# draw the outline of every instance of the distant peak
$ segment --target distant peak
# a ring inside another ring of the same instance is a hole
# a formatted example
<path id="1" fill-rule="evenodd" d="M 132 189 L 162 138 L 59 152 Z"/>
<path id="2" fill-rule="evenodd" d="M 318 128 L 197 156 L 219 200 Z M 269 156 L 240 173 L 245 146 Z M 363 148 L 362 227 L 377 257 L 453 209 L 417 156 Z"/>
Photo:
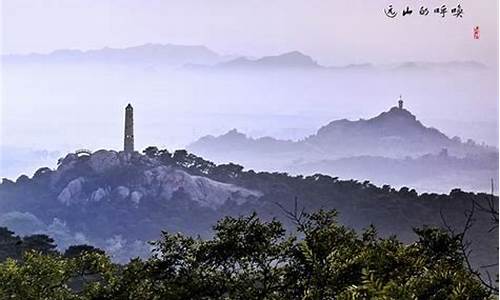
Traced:
<path id="1" fill-rule="evenodd" d="M 292 52 L 287 52 L 280 55 L 274 56 L 269 56 L 261 58 L 260 61 L 264 61 L 277 63 L 281 63 L 293 65 L 312 65 L 317 66 L 317 63 L 309 56 L 302 53 L 298 51 L 290 51 Z"/>
<path id="2" fill-rule="evenodd" d="M 404 108 L 395 106 L 393 107 L 391 107 L 389 111 L 386 113 L 393 115 L 414 116 L 413 115 L 409 110 L 408 110 Z"/>
<path id="3" fill-rule="evenodd" d="M 259 67 L 282 68 L 290 67 L 295 68 L 316 68 L 321 66 L 309 56 L 302 53 L 298 51 L 292 51 L 277 55 L 269 56 L 265 56 L 258 59 L 251 59 L 243 57 L 237 58 L 227 62 L 221 64 L 222 66 L 239 67 Z"/>
<path id="4" fill-rule="evenodd" d="M 235 136 L 244 135 L 244 134 L 240 132 L 235 128 L 232 129 L 225 134 L 227 136 Z"/>
<path id="5" fill-rule="evenodd" d="M 277 56 L 286 57 L 284 56 L 293 57 L 305 57 L 310 58 L 309 56 L 304 54 L 299 51 L 292 51 L 284 53 L 280 55 Z"/>
<path id="6" fill-rule="evenodd" d="M 204 46 L 200 45 L 182 45 L 151 43 L 146 44 L 137 45 L 121 48 L 105 47 L 100 49 L 78 50 L 56 50 L 48 54 L 15 55 L 7 57 L 11 62 L 35 62 L 39 61 L 48 62 L 72 62 L 81 63 L 96 62 L 106 64 L 143 64 L 149 66 L 163 65 L 176 66 L 182 66 L 188 64 L 202 64 L 211 65 L 225 60 L 220 55 Z"/>

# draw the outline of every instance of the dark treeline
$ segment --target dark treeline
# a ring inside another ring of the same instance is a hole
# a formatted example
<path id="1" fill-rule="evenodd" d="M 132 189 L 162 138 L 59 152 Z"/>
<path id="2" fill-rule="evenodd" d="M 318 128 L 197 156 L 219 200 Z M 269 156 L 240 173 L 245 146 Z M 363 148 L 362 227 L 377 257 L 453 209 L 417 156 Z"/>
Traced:
<path id="1" fill-rule="evenodd" d="M 56 250 L 57 246 L 52 238 L 44 234 L 35 234 L 22 237 L 16 235 L 6 227 L 0 227 L 0 262 L 5 262 L 8 258 L 16 260 L 22 260 L 26 252 L 33 251 L 45 255 L 62 255 L 66 257 L 74 257 L 78 256 L 84 252 L 92 252 L 104 254 L 104 251 L 89 245 L 74 245 L 67 248 L 64 253 L 60 253 Z"/>

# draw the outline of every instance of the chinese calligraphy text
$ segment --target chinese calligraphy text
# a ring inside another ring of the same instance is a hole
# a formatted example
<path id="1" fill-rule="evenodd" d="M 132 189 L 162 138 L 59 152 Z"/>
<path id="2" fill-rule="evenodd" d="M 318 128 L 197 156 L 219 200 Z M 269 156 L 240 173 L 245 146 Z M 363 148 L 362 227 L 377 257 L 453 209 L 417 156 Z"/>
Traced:
<path id="1" fill-rule="evenodd" d="M 460 3 L 455 7 L 448 9 L 448 5 L 444 4 L 438 7 L 432 8 L 421 6 L 416 8 L 420 16 L 428 16 L 432 10 L 434 16 L 435 15 L 444 18 L 448 16 L 454 17 L 458 19 L 463 17 L 464 11 Z M 393 18 L 397 17 L 400 11 L 402 17 L 409 16 L 413 14 L 413 10 L 410 6 L 406 6 L 400 10 L 396 9 L 392 4 L 383 10 L 385 14 L 388 18 Z"/>

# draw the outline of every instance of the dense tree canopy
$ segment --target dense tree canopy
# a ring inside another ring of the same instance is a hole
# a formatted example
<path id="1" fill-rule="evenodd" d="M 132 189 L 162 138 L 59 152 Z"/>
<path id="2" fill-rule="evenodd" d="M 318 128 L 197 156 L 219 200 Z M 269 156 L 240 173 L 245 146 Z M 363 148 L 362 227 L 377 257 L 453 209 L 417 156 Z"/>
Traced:
<path id="1" fill-rule="evenodd" d="M 227 217 L 219 221 L 214 227 L 214 235 L 210 240 L 163 232 L 162 238 L 153 243 L 154 249 L 153 256 L 147 260 L 134 259 L 125 265 L 113 265 L 106 255 L 90 247 L 79 246 L 63 256 L 49 251 L 25 251 L 23 258 L 9 258 L 0 264 L 0 299 L 11 299 L 487 299 L 492 297 L 465 265 L 459 238 L 436 228 L 424 227 L 416 230 L 418 241 L 408 244 L 403 244 L 395 238 L 379 238 L 373 226 L 360 233 L 338 224 L 336 211 L 321 211 L 311 214 L 291 214 L 298 230 L 293 234 L 287 232 L 279 221 L 264 222 L 255 214 L 238 218 Z M 10 241 L 12 235 L 2 233 Z"/>

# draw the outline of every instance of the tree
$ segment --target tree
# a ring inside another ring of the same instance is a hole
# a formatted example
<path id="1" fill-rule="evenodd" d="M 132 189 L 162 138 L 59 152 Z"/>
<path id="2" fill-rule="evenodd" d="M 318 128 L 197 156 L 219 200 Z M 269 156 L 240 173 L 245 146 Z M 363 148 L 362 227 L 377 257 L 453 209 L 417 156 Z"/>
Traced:
<path id="1" fill-rule="evenodd" d="M 225 181 L 229 181 L 233 180 L 237 178 L 241 175 L 243 168 L 243 166 L 237 164 L 231 163 L 227 164 L 222 164 L 215 166 L 212 170 L 210 174 L 212 176 L 216 179 Z"/>
<path id="2" fill-rule="evenodd" d="M 172 155 L 167 149 L 163 149 L 158 151 L 158 157 L 161 162 L 168 165 L 172 163 L 173 162 Z"/>
<path id="3" fill-rule="evenodd" d="M 414 230 L 418 237 L 414 243 L 404 244 L 394 238 L 379 238 L 374 227 L 369 227 L 360 234 L 351 229 L 337 223 L 337 211 L 321 211 L 310 214 L 295 209 L 287 214 L 297 226 L 297 234 L 288 234 L 280 222 L 273 220 L 266 222 L 259 219 L 256 214 L 236 218 L 226 217 L 215 224 L 213 237 L 207 240 L 163 232 L 161 239 L 153 243 L 154 249 L 153 256 L 145 261 L 136 258 L 123 266 L 113 266 L 107 257 L 94 251 L 73 251 L 75 256 L 49 255 L 34 251 L 26 252 L 23 260 L 18 261 L 9 259 L 0 264 L 0 298 L 19 299 L 234 299 L 445 299 L 491 299 L 491 294 L 465 265 L 459 237 L 441 229 L 426 227 Z M 83 249 L 88 247 L 78 246 L 71 249 Z"/>
<path id="4" fill-rule="evenodd" d="M 159 151 L 158 152 L 158 148 L 154 146 L 150 146 L 143 150 L 143 153 L 147 156 L 151 158 L 153 158 L 157 156 Z"/>
<path id="5" fill-rule="evenodd" d="M 56 255 L 45 255 L 35 251 L 29 251 L 25 253 L 22 261 L 17 261 L 10 259 L 0 265 L 0 299 L 45 299 L 49 300 L 66 299 L 92 299 L 98 294 L 104 293 L 106 287 L 110 284 L 117 273 L 107 257 L 100 254 L 92 253 L 87 253 L 76 258 L 69 259 Z"/>
<path id="6" fill-rule="evenodd" d="M 0 227 L 0 262 L 4 261 L 8 258 L 19 259 L 22 253 L 20 245 L 21 245 L 22 241 L 19 236 L 15 236 L 13 232 L 9 230 L 5 227 Z"/>
<path id="7" fill-rule="evenodd" d="M 104 250 L 102 250 L 93 246 L 89 245 L 73 245 L 67 248 L 63 255 L 68 258 L 74 258 L 80 256 L 85 253 L 95 253 L 103 255 L 105 254 Z"/>
<path id="8" fill-rule="evenodd" d="M 188 154 L 186 150 L 176 150 L 173 155 L 172 157 L 175 162 L 182 166 L 184 166 L 186 162 L 186 158 L 188 157 Z"/>
<path id="9" fill-rule="evenodd" d="M 55 254 L 56 252 L 55 250 L 57 246 L 54 244 L 54 240 L 48 236 L 43 234 L 37 234 L 23 237 L 21 246 L 23 251 L 30 250 L 34 250 L 38 251 L 43 254 Z"/>
<path id="10" fill-rule="evenodd" d="M 480 217 L 488 216 L 490 220 L 491 226 L 487 233 L 494 238 L 498 237 L 499 218 L 498 203 L 498 199 L 494 195 L 494 183 L 492 178 L 491 183 L 491 195 L 482 201 L 472 199 L 471 204 L 471 208 L 464 212 L 465 217 L 465 221 L 461 230 L 457 230 L 450 225 L 444 215 L 442 209 L 440 212 L 441 219 L 449 234 L 455 237 L 458 243 L 458 248 L 463 259 L 465 265 L 470 273 L 491 293 L 498 294 L 499 290 L 498 283 L 498 260 L 487 265 L 480 266 L 480 270 L 474 268 L 470 258 L 472 253 L 471 247 L 472 243 L 467 236 L 474 225 L 477 217 L 476 214 L 481 213 Z M 450 194 L 458 197 L 463 196 L 467 197 L 467 194 L 458 189 L 453 189 Z M 491 275 L 491 271 L 496 272 L 496 279 Z M 498 251 L 498 245 L 496 250 Z"/>

